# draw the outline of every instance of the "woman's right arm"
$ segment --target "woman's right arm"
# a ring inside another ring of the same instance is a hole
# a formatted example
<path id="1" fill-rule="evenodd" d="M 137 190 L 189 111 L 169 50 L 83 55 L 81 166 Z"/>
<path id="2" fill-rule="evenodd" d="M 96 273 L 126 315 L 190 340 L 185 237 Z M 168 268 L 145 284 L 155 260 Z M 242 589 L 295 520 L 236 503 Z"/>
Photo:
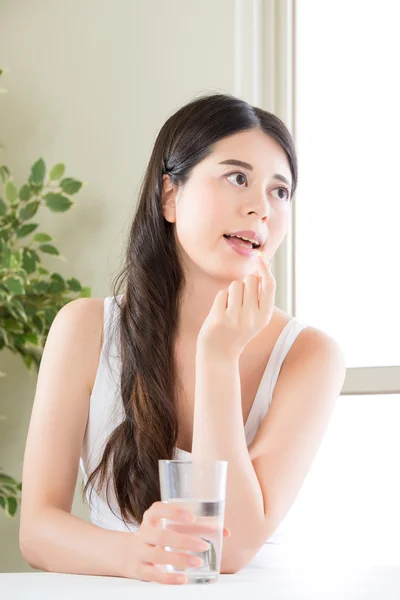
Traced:
<path id="1" fill-rule="evenodd" d="M 101 335 L 103 319 L 103 300 L 85 298 L 71 301 L 58 312 L 51 326 L 42 356 L 25 450 L 22 479 L 22 492 L 19 537 L 20 550 L 25 560 L 35 569 L 65 573 L 129 577 L 164 583 L 177 583 L 175 575 L 161 572 L 147 563 L 174 564 L 182 569 L 188 566 L 188 554 L 166 552 L 162 546 L 173 544 L 175 548 L 198 551 L 199 538 L 159 529 L 158 525 L 162 517 L 179 520 L 178 511 L 171 505 L 155 502 L 146 512 L 139 530 L 131 533 L 108 530 L 83 520 L 71 514 L 79 466 L 80 455 L 88 418 L 91 386 L 96 374 L 101 347 Z"/>
<path id="2" fill-rule="evenodd" d="M 118 572 L 118 549 L 123 532 L 114 532 L 103 529 L 70 514 L 76 485 L 81 449 L 88 417 L 91 386 L 97 367 L 100 349 L 103 314 L 103 302 L 96 299 L 84 298 L 70 302 L 59 311 L 52 324 L 46 342 L 40 366 L 25 450 L 22 479 L 22 493 L 19 538 L 21 554 L 33 568 L 60 572 L 110 575 Z"/>

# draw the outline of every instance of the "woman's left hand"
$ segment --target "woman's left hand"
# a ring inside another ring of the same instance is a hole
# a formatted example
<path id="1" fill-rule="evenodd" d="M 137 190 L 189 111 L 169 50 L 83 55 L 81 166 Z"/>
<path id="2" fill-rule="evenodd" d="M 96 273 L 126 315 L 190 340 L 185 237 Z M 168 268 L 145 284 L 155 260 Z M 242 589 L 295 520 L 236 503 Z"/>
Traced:
<path id="1" fill-rule="evenodd" d="M 276 282 L 271 272 L 270 266 L 263 257 L 257 256 L 258 267 L 261 278 L 261 286 L 259 294 L 259 284 L 260 280 L 257 274 L 248 274 L 244 280 L 234 280 L 228 288 L 217 293 L 211 309 L 200 330 L 197 340 L 197 349 L 201 349 L 216 355 L 228 356 L 238 358 L 246 345 L 264 328 L 268 325 L 272 317 L 275 298 Z"/>

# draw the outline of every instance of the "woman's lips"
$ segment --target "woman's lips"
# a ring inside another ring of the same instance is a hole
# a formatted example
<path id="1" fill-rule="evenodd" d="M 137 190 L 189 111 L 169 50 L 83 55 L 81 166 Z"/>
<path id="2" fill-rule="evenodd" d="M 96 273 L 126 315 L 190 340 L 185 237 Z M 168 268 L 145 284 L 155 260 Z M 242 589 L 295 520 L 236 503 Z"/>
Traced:
<path id="1" fill-rule="evenodd" d="M 261 248 L 254 248 L 249 245 L 247 245 L 243 242 L 237 238 L 225 238 L 224 238 L 234 251 L 243 256 L 250 257 L 257 255 Z"/>

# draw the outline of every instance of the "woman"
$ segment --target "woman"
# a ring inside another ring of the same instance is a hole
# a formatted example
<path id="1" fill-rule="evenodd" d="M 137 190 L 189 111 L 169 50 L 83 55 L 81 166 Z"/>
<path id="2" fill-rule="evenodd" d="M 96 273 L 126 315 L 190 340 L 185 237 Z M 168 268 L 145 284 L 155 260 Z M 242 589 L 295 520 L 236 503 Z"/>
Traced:
<path id="1" fill-rule="evenodd" d="M 40 368 L 24 459 L 20 536 L 20 550 L 33 567 L 51 571 L 120 576 L 174 584 L 182 582 L 178 575 L 164 572 L 162 565 L 173 564 L 182 570 L 190 566 L 187 550 L 199 551 L 199 537 L 161 530 L 160 518 L 183 519 L 176 509 L 160 502 L 158 459 L 196 456 L 229 461 L 221 573 L 232 573 L 255 563 L 292 505 L 321 442 L 345 376 L 344 358 L 337 342 L 321 330 L 307 326 L 275 306 L 275 280 L 267 263 L 275 254 L 287 232 L 297 180 L 297 161 L 292 137 L 281 119 L 228 94 L 212 94 L 193 100 L 170 117 L 159 132 L 144 179 L 127 246 L 125 266 L 115 283 L 113 297 L 73 300 L 58 312 L 47 339 Z M 91 524 L 70 514 L 80 460 L 91 510 Z M 183 552 L 167 552 L 163 546 L 179 547 Z"/>

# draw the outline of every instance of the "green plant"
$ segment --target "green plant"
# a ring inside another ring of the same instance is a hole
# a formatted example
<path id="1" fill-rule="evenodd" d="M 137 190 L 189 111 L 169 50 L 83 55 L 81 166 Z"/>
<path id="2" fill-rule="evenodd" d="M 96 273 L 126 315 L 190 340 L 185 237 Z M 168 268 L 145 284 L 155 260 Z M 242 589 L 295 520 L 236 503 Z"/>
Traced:
<path id="1" fill-rule="evenodd" d="M 46 181 L 46 168 L 44 160 L 40 158 L 32 166 L 29 179 L 18 189 L 8 168 L 4 165 L 0 165 L 0 175 L 3 193 L 0 197 L 0 350 L 7 349 L 21 356 L 26 367 L 38 371 L 44 347 L 51 324 L 59 310 L 67 303 L 79 297 L 91 297 L 91 288 L 83 287 L 76 278 L 65 279 L 59 274 L 48 271 L 42 261 L 42 255 L 49 254 L 62 260 L 66 260 L 53 243 L 53 237 L 37 230 L 40 224 L 31 222 L 42 204 L 53 212 L 65 212 L 77 203 L 70 198 L 82 188 L 82 182 L 72 178 L 64 177 L 65 166 L 62 162 L 53 166 Z M 15 515 L 20 499 L 22 484 L 0 469 L 0 506 L 11 518 Z M 34 234 L 28 244 L 25 238 Z M 0 372 L 0 377 L 4 377 L 5 373 Z"/>
<path id="2" fill-rule="evenodd" d="M 0 471 L 0 505 L 5 511 L 8 516 L 14 516 L 17 510 L 21 492 L 22 486 L 21 482 L 17 482 L 14 478 L 7 475 Z"/>

